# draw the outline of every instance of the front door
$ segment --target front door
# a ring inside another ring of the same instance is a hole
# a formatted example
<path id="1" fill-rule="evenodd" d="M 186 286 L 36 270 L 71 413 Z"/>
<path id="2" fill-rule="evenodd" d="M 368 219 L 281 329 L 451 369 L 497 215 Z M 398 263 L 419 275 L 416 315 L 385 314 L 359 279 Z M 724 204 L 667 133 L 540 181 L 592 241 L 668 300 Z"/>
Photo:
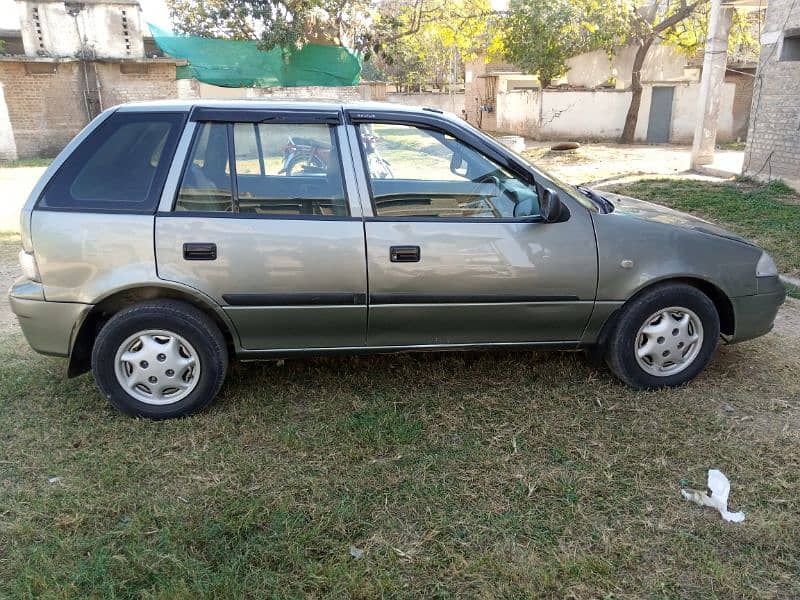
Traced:
<path id="1" fill-rule="evenodd" d="M 158 213 L 156 221 L 156 251 L 159 278 L 193 286 L 217 301 L 235 324 L 243 348 L 251 351 L 364 345 L 366 332 L 366 281 L 363 225 L 357 204 L 351 206 L 346 195 L 338 140 L 343 126 L 337 126 L 338 113 L 325 114 L 203 109 L 192 114 L 193 138 L 172 209 Z"/>
<path id="2" fill-rule="evenodd" d="M 578 341 L 593 309 L 597 278 L 597 257 L 594 233 L 588 211 L 575 201 L 565 221 L 547 225 L 538 216 L 539 187 L 458 139 L 455 134 L 432 127 L 399 122 L 381 122 L 378 114 L 373 120 L 356 124 L 352 133 L 358 138 L 369 185 L 374 215 L 365 219 L 370 303 L 368 343 L 373 346 L 490 344 L 495 343 L 557 343 Z"/>

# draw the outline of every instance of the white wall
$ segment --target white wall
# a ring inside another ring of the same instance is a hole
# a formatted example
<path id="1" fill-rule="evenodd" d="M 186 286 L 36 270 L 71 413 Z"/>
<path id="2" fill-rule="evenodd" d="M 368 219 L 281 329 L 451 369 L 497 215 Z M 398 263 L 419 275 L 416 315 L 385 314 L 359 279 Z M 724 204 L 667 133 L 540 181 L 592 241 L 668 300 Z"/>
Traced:
<path id="1" fill-rule="evenodd" d="M 688 143 L 692 142 L 697 115 L 699 98 L 699 85 L 690 85 L 676 86 L 673 106 L 671 136 L 671 141 L 675 142 Z M 717 142 L 724 142 L 735 140 L 733 107 L 736 87 L 735 83 L 723 83 L 717 127 Z"/>
<path id="2" fill-rule="evenodd" d="M 631 72 L 636 50 L 635 45 L 618 48 L 611 61 L 604 50 L 599 50 L 582 54 L 567 60 L 569 70 L 565 78 L 570 85 L 594 88 L 604 83 L 612 76 L 616 77 L 618 90 L 628 88 L 631 83 Z M 695 80 L 697 76 L 684 74 L 688 58 L 672 47 L 664 44 L 656 44 L 649 50 L 642 69 L 642 78 L 643 82 Z"/>
<path id="3" fill-rule="evenodd" d="M 18 157 L 16 144 L 5 98 L 3 85 L 0 81 L 0 160 L 14 160 Z"/>
<path id="4" fill-rule="evenodd" d="M 414 93 L 410 94 L 398 93 L 388 93 L 386 100 L 387 102 L 400 104 L 410 106 L 414 106 L 435 108 L 461 116 L 462 112 L 465 107 L 464 93 L 449 94 L 447 93 Z"/>
<path id="5" fill-rule="evenodd" d="M 631 96 L 629 91 L 603 90 L 547 90 L 542 91 L 515 91 L 498 94 L 495 108 L 496 128 L 497 132 L 521 135 L 538 139 L 568 139 L 580 141 L 597 140 L 616 140 L 621 136 Z M 691 143 L 698 104 L 699 84 L 677 83 L 675 87 L 672 111 L 671 143 Z M 735 84 L 725 82 L 722 95 L 717 139 L 722 142 L 731 140 L 733 136 L 733 107 Z M 635 137 L 636 141 L 645 141 L 648 126 L 652 86 L 646 85 L 643 91 Z"/>

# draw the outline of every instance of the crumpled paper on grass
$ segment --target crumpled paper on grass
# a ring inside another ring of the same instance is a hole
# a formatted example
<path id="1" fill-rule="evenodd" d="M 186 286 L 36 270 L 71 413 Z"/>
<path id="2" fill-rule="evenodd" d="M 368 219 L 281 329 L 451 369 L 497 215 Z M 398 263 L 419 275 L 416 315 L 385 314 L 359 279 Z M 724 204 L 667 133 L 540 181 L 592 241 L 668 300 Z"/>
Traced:
<path id="1" fill-rule="evenodd" d="M 745 518 L 744 512 L 729 512 L 727 509 L 727 504 L 730 491 L 730 483 L 727 477 L 720 471 L 716 469 L 710 469 L 708 472 L 708 481 L 707 486 L 711 493 L 710 495 L 704 492 L 682 489 L 681 493 L 686 500 L 691 501 L 701 506 L 706 506 L 711 507 L 719 511 L 724 520 L 737 523 L 743 522 Z"/>

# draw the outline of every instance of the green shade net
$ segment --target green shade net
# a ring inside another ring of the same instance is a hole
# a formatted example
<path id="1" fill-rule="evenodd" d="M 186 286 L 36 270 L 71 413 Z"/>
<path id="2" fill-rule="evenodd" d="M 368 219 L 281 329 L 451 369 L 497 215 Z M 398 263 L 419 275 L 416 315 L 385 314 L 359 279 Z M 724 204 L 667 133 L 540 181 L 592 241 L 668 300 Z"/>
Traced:
<path id="1" fill-rule="evenodd" d="M 257 41 L 245 40 L 228 40 L 195 36 L 176 35 L 149 24 L 155 43 L 166 55 L 187 60 L 189 65 L 177 67 L 177 78 L 182 79 L 194 78 L 206 83 L 224 87 L 243 87 L 350 86 L 359 84 L 361 68 L 359 57 L 344 47 L 308 44 L 301 49 L 285 53 L 279 47 L 269 51 L 258 50 Z"/>

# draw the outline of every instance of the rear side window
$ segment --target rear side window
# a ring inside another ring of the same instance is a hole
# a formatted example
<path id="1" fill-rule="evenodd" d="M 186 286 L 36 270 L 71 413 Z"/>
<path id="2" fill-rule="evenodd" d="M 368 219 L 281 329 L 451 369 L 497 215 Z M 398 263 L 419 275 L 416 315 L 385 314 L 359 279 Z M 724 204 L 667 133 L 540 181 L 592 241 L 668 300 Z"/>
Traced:
<path id="1" fill-rule="evenodd" d="M 342 179 L 340 158 L 333 129 L 326 124 L 281 124 L 200 122 L 185 170 L 175 206 L 175 211 L 210 212 L 232 212 L 244 215 L 268 217 L 272 215 L 331 217 L 350 216 Z"/>
<path id="2" fill-rule="evenodd" d="M 39 201 L 37 208 L 68 209 L 90 211 L 94 210 L 128 212 L 154 212 L 157 204 L 185 117 L 184 113 L 136 113 L 118 112 L 109 117 L 83 141 L 67 159 L 48 184 Z"/>

